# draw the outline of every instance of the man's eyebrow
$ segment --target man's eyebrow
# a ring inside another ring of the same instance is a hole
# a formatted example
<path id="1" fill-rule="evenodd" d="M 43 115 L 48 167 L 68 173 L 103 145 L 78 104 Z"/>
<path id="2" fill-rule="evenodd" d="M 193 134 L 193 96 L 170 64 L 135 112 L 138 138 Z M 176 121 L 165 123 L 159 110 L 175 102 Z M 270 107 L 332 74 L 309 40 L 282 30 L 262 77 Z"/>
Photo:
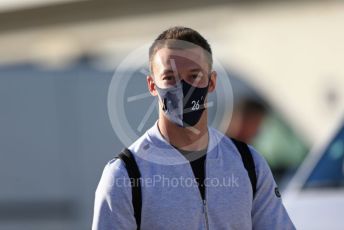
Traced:
<path id="1" fill-rule="evenodd" d="M 168 74 L 172 74 L 175 72 L 171 69 L 166 69 L 159 75 L 162 76 Z"/>
<path id="2" fill-rule="evenodd" d="M 174 71 L 171 69 L 166 69 L 159 75 L 162 76 L 170 74 L 174 74 Z M 198 73 L 202 72 L 202 69 L 200 68 L 194 68 L 188 71 L 191 73 Z"/>
<path id="3" fill-rule="evenodd" d="M 203 73 L 201 68 L 195 68 L 190 70 L 189 69 L 189 73 L 194 74 L 202 74 Z"/>
<path id="4" fill-rule="evenodd" d="M 200 68 L 195 68 L 188 71 L 191 72 L 197 72 L 197 73 L 202 71 L 202 69 Z"/>

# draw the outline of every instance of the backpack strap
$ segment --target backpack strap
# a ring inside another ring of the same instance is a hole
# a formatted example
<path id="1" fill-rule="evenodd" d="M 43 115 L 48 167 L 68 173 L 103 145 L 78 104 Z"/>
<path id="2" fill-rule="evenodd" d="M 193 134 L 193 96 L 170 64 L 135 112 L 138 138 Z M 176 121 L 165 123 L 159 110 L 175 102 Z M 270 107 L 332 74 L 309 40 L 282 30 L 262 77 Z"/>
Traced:
<path id="1" fill-rule="evenodd" d="M 122 151 L 118 156 L 125 164 L 126 169 L 129 177 L 130 179 L 132 190 L 132 202 L 134 210 L 134 215 L 136 220 L 137 228 L 138 229 L 140 229 L 141 221 L 142 198 L 141 189 L 141 185 L 140 181 L 141 175 L 138 167 L 133 155 L 130 150 L 126 148 L 122 150 Z"/>
<path id="2" fill-rule="evenodd" d="M 239 151 L 240 154 L 243 162 L 244 166 L 248 173 L 252 187 L 253 194 L 253 198 L 255 197 L 256 191 L 257 181 L 257 177 L 255 169 L 255 164 L 250 150 L 249 149 L 247 144 L 243 142 L 237 140 L 233 138 L 231 138 L 231 139 Z"/>

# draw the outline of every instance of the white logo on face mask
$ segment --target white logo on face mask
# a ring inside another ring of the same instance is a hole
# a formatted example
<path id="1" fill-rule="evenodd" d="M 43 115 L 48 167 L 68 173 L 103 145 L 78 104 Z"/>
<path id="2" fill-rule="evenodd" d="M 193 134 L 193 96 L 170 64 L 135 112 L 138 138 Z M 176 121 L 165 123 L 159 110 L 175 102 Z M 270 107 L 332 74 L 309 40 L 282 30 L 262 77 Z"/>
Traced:
<path id="1" fill-rule="evenodd" d="M 200 106 L 199 104 L 199 100 L 195 101 L 194 100 L 191 102 L 193 106 L 192 107 L 192 111 L 198 110 Z"/>

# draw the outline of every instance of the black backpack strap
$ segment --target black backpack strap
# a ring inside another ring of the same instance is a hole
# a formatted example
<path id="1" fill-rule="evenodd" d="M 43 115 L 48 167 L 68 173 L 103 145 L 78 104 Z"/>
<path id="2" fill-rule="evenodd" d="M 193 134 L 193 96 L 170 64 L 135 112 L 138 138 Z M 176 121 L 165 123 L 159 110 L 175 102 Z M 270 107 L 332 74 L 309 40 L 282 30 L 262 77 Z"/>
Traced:
<path id="1" fill-rule="evenodd" d="M 131 182 L 132 192 L 132 202 L 134 210 L 134 215 L 136 220 L 137 228 L 138 229 L 140 229 L 141 221 L 142 198 L 141 195 L 141 186 L 140 181 L 141 175 L 139 169 L 132 153 L 126 148 L 122 150 L 122 151 L 118 156 L 125 164 L 126 169 Z"/>
<path id="2" fill-rule="evenodd" d="M 238 149 L 242 159 L 244 166 L 247 171 L 251 182 L 253 194 L 253 197 L 255 197 L 256 191 L 257 181 L 257 177 L 255 169 L 255 164 L 250 150 L 249 149 L 247 144 L 243 142 L 237 140 L 233 138 L 231 138 L 237 148 Z"/>

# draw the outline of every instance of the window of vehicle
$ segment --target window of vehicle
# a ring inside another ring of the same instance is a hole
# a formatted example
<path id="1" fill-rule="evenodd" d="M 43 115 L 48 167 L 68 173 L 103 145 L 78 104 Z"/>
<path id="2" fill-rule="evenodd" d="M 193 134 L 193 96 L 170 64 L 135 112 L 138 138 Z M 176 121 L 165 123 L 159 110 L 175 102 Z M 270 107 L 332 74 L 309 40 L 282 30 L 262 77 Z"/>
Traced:
<path id="1" fill-rule="evenodd" d="M 325 150 L 322 156 L 306 181 L 303 189 L 314 188 L 323 188 L 344 187 L 344 125 L 341 129 Z"/>

